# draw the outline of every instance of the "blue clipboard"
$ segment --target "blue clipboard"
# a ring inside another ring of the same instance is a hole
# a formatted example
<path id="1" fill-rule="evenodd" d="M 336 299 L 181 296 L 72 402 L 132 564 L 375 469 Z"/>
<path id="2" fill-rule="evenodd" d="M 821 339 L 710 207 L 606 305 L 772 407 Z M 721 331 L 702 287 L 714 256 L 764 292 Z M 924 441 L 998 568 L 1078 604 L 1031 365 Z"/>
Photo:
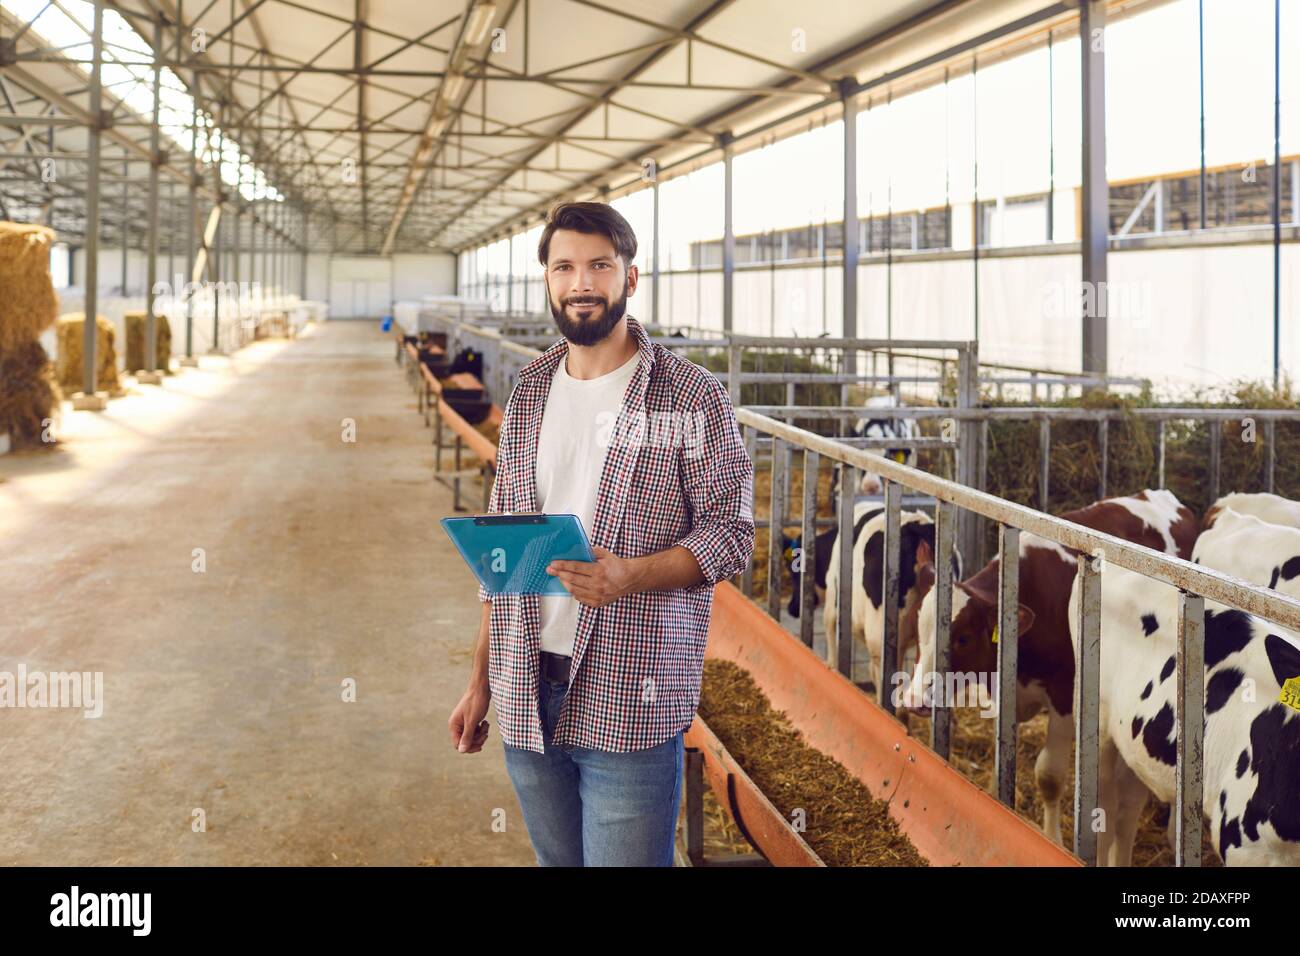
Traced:
<path id="1" fill-rule="evenodd" d="M 559 577 L 547 573 L 545 569 L 552 560 L 571 560 L 592 562 L 596 560 L 579 518 L 572 514 L 550 514 L 528 513 L 441 518 L 441 524 L 460 554 L 489 594 L 534 594 L 566 596 L 570 594 Z"/>

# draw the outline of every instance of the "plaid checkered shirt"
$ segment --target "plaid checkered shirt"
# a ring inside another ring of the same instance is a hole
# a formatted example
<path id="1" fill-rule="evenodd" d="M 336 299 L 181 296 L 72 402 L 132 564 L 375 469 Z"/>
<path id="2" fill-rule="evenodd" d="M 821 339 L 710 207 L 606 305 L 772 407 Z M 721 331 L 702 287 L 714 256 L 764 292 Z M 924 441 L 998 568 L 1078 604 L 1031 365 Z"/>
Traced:
<path id="1" fill-rule="evenodd" d="M 714 584 L 744 572 L 754 549 L 753 466 L 743 444 L 728 393 L 712 373 L 651 341 L 639 322 L 630 316 L 625 320 L 641 354 L 606 449 L 590 541 L 623 558 L 645 556 L 680 544 L 693 554 L 706 580 L 692 587 L 630 594 L 599 609 L 580 603 L 568 692 L 554 732 L 553 743 L 623 753 L 656 746 L 690 725 L 697 710 Z M 540 646 L 540 614 L 537 594 L 492 596 L 480 585 L 479 602 L 491 600 L 489 682 L 503 740 L 510 746 L 544 752 L 537 696 Z M 498 442 L 497 471 L 487 511 L 494 513 L 536 511 L 537 446 L 552 376 L 569 349 L 562 338 L 522 369 L 505 409 Z"/>

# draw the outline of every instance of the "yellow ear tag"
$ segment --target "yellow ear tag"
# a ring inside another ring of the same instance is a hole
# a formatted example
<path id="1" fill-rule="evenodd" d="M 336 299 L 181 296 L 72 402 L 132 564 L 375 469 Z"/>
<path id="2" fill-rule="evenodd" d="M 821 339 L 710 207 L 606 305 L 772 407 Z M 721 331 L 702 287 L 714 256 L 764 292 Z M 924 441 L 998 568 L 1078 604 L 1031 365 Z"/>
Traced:
<path id="1" fill-rule="evenodd" d="M 1300 711 L 1300 675 L 1287 679 L 1282 688 L 1279 698 L 1280 702 L 1293 709 Z"/>
<path id="2" fill-rule="evenodd" d="M 788 547 L 783 551 L 783 556 L 787 561 L 793 559 L 793 547 Z"/>
<path id="3" fill-rule="evenodd" d="M 993 630 L 991 639 L 993 644 L 997 644 L 999 635 L 998 628 L 996 624 Z"/>
<path id="4" fill-rule="evenodd" d="M 894 460 L 898 463 L 902 464 L 906 462 L 906 452 L 898 451 L 892 456 Z"/>

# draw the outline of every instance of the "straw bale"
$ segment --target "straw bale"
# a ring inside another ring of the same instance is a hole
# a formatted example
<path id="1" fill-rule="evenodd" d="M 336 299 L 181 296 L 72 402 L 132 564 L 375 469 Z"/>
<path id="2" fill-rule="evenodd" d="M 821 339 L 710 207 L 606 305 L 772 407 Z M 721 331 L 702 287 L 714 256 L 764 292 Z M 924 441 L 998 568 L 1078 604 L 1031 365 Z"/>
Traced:
<path id="1" fill-rule="evenodd" d="M 55 321 L 58 309 L 58 301 L 49 270 L 49 251 L 55 239 L 54 230 L 40 225 L 6 222 L 0 222 L 0 289 L 5 290 L 0 297 L 0 353 L 10 351 L 33 341 Z"/>
<path id="2" fill-rule="evenodd" d="M 84 313 L 77 312 L 59 316 L 57 324 L 58 353 L 57 357 L 56 376 L 61 387 L 69 393 L 82 391 L 84 385 L 83 376 L 83 339 Z M 125 393 L 118 378 L 115 345 L 115 329 L 112 323 L 100 314 L 96 319 L 97 389 L 115 396 Z"/>
<path id="3" fill-rule="evenodd" d="M 125 371 L 132 372 L 145 369 L 145 341 L 147 313 L 142 310 L 126 312 L 124 316 L 126 332 L 126 358 Z M 167 316 L 160 314 L 155 317 L 156 350 L 155 348 L 156 370 L 171 375 L 170 361 L 172 342 L 170 326 Z"/>

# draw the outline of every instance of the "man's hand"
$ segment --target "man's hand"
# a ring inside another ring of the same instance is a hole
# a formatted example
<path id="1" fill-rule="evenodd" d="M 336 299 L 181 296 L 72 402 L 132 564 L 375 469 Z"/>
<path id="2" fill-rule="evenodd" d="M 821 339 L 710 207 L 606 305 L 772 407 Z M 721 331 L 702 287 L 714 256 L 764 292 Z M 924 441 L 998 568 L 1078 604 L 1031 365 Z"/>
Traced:
<path id="1" fill-rule="evenodd" d="M 593 562 L 562 560 L 554 560 L 547 567 L 547 572 L 559 577 L 569 591 L 580 603 L 594 607 L 605 606 L 639 589 L 636 585 L 637 576 L 633 559 L 623 559 L 603 548 L 593 545 L 592 549 L 598 559 Z"/>
<path id="2" fill-rule="evenodd" d="M 490 723 L 484 719 L 490 704 L 490 696 L 476 689 L 470 689 L 464 694 L 451 715 L 448 726 L 453 746 L 463 753 L 475 753 L 480 751 L 487 739 Z"/>

